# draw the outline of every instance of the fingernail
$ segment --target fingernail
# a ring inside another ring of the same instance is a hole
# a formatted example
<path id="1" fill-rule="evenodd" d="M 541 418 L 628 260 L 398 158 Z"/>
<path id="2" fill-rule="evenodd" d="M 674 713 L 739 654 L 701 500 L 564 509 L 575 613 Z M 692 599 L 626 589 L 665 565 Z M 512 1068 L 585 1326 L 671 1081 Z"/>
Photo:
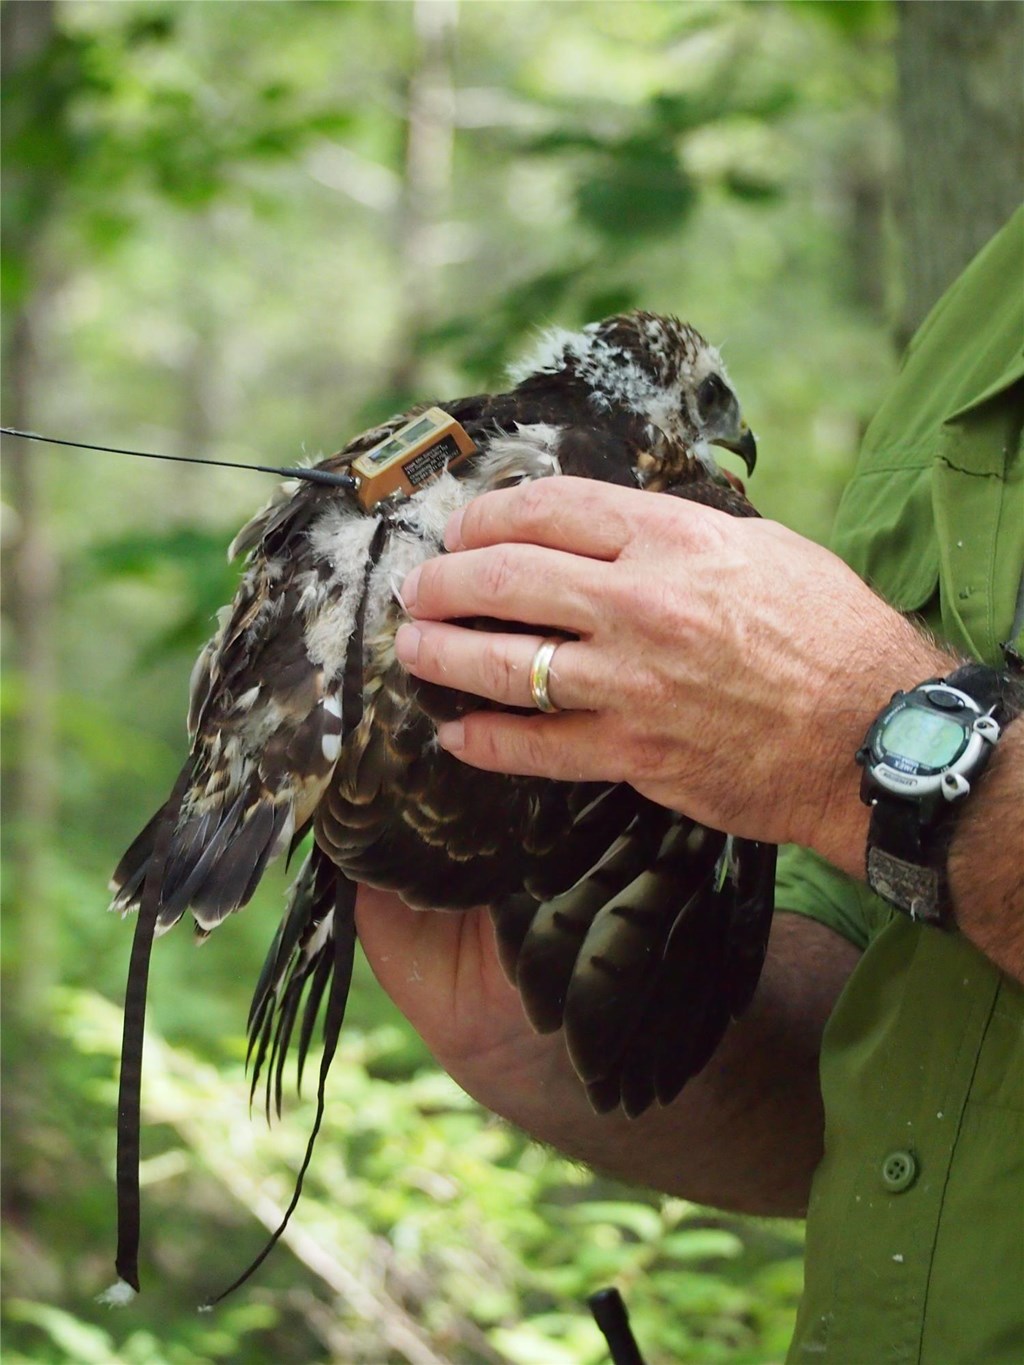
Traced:
<path id="1" fill-rule="evenodd" d="M 404 579 L 401 589 L 401 599 L 407 610 L 415 606 L 417 596 L 419 579 L 421 572 L 421 566 L 416 566 Z"/>
<path id="2" fill-rule="evenodd" d="M 443 722 L 438 728 L 437 733 L 438 744 L 445 750 L 454 752 L 462 749 L 465 744 L 465 729 L 462 721 Z"/>
<path id="3" fill-rule="evenodd" d="M 444 535 L 444 545 L 450 552 L 463 548 L 462 536 L 461 531 L 464 513 L 464 509 L 459 508 L 451 515 L 447 523 Z"/>
<path id="4" fill-rule="evenodd" d="M 410 623 L 403 623 L 396 632 L 394 644 L 396 657 L 400 663 L 406 666 L 414 666 L 417 661 L 421 638 L 421 632 L 416 626 Z"/>

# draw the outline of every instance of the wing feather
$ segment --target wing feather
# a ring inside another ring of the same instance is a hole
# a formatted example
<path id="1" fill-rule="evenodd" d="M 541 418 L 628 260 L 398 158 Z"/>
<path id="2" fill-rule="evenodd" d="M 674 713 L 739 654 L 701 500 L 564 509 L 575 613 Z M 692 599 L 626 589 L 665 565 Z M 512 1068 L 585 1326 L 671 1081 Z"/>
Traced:
<path id="1" fill-rule="evenodd" d="M 287 846 L 295 830 L 308 823 L 333 774 L 342 750 L 340 682 L 307 648 L 308 614 L 347 597 L 354 604 L 356 590 L 342 562 L 325 577 L 310 537 L 325 516 L 348 515 L 363 522 L 362 514 L 332 492 L 304 487 L 285 501 L 275 501 L 244 528 L 236 544 L 248 553 L 245 571 L 233 604 L 222 613 L 218 631 L 201 652 L 191 679 L 189 722 L 193 776 L 182 803 L 165 872 L 160 919 L 162 930 L 172 925 L 190 907 L 200 928 L 209 930 L 249 900 L 268 863 Z M 128 850 L 114 876 L 115 908 L 135 909 L 149 863 L 158 816 L 153 819 Z"/>

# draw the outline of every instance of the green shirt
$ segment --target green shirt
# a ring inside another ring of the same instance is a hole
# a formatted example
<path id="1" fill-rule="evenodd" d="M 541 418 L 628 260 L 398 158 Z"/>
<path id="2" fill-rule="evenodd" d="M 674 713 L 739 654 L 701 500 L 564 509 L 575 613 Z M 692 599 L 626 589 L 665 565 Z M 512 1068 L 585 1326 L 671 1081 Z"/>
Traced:
<path id="1" fill-rule="evenodd" d="M 776 903 L 828 925 L 865 950 L 829 1020 L 822 1044 L 821 1081 L 826 1116 L 825 1152 L 814 1179 L 807 1225 L 806 1284 L 788 1364 L 825 1361 L 833 1365 L 1020 1365 L 1024 1358 L 1024 992 L 963 938 L 912 922 L 805 850 L 787 850 L 781 861 Z M 909 347 L 898 379 L 867 433 L 859 464 L 839 510 L 832 545 L 852 567 L 900 610 L 920 614 L 956 651 L 995 663 L 1001 642 L 1020 637 L 1024 554 L 1024 213 L 1021 209 L 938 304 Z"/>

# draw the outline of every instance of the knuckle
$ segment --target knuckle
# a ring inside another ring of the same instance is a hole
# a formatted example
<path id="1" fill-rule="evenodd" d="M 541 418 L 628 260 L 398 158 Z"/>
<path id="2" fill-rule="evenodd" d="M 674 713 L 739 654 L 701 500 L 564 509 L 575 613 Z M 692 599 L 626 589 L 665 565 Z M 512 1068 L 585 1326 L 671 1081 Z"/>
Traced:
<path id="1" fill-rule="evenodd" d="M 445 630 L 422 629 L 417 659 L 417 670 L 431 678 L 440 679 L 449 671 L 449 654 L 447 638 Z"/>
<path id="2" fill-rule="evenodd" d="M 730 524 L 734 519 L 724 512 L 678 494 L 663 494 L 656 497 L 654 504 L 657 510 L 658 524 L 663 533 L 677 543 L 693 549 L 712 549 L 722 545 L 728 536 Z"/>
<path id="3" fill-rule="evenodd" d="M 628 767 L 631 774 L 637 781 L 647 781 L 660 775 L 664 767 L 665 759 L 665 743 L 663 738 L 644 734 L 635 734 L 630 737 L 628 744 Z"/>
<path id="4" fill-rule="evenodd" d="M 658 636 L 674 649 L 686 649 L 695 643 L 699 630 L 692 601 L 675 583 L 660 583 L 654 588 L 652 618 L 656 626 Z"/>
<path id="5" fill-rule="evenodd" d="M 635 575 L 629 574 L 618 577 L 614 587 L 616 598 L 616 611 L 621 620 L 631 622 L 634 628 L 651 612 L 654 593 L 660 589 L 653 581 L 642 582 Z"/>
<path id="6" fill-rule="evenodd" d="M 515 771 L 517 745 L 510 734 L 504 717 L 484 712 L 467 717 L 466 732 L 468 743 L 467 747 L 471 752 L 472 761 L 485 769 L 508 772 Z"/>
<path id="7" fill-rule="evenodd" d="M 504 644 L 492 636 L 485 636 L 481 650 L 479 663 L 480 671 L 480 681 L 484 694 L 497 700 L 505 699 L 511 695 L 516 681 L 517 669 L 510 659 Z"/>
<path id="8" fill-rule="evenodd" d="M 516 567 L 513 556 L 507 547 L 501 546 L 492 550 L 481 565 L 480 578 L 480 586 L 488 601 L 499 604 L 508 594 L 516 579 Z"/>
<path id="9" fill-rule="evenodd" d="M 486 769 L 526 775 L 543 770 L 543 740 L 538 737 L 528 722 L 490 713 L 480 713 L 466 718 L 467 747 L 473 762 Z"/>
<path id="10" fill-rule="evenodd" d="M 442 599 L 444 575 L 447 569 L 446 561 L 439 558 L 431 558 L 424 561 L 419 567 L 419 576 L 416 589 L 416 602 L 415 609 L 417 613 L 428 614 L 436 602 Z"/>
<path id="11" fill-rule="evenodd" d="M 479 495 L 466 505 L 462 525 L 462 540 L 465 545 L 480 547 L 491 545 L 507 539 L 528 536 L 537 522 L 547 519 L 552 505 L 551 501 L 550 478 L 524 483 L 508 489 L 493 490 Z"/>
<path id="12" fill-rule="evenodd" d="M 543 734 L 532 724 L 524 724 L 518 727 L 518 736 L 515 755 L 518 767 L 525 773 L 540 771 L 550 762 L 550 753 Z"/>
<path id="13" fill-rule="evenodd" d="M 551 508 L 552 484 L 551 479 L 541 479 L 522 484 L 515 490 L 520 519 L 526 527 L 531 527 L 540 521 L 546 520 Z"/>
<path id="14" fill-rule="evenodd" d="M 694 628 L 692 608 L 684 587 L 673 579 L 632 572 L 618 574 L 608 590 L 613 594 L 614 617 L 626 625 L 631 637 L 648 645 L 667 642 L 674 648 L 692 638 Z"/>

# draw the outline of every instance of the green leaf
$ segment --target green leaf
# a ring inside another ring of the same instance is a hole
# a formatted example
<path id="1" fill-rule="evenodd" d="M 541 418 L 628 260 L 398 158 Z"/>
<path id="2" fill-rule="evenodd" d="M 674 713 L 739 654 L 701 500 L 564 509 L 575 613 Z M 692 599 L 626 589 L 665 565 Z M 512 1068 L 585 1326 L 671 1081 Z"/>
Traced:
<path id="1" fill-rule="evenodd" d="M 15 1299 L 4 1306 L 9 1319 L 31 1324 L 39 1328 L 52 1343 L 65 1353 L 65 1358 L 79 1365 L 119 1365 L 112 1337 L 107 1332 L 82 1321 L 61 1309 L 51 1305 Z"/>
<path id="2" fill-rule="evenodd" d="M 177 19 L 170 9 L 134 16 L 130 19 L 124 30 L 124 43 L 127 48 L 138 47 L 152 43 L 166 42 L 174 36 Z"/>
<path id="3" fill-rule="evenodd" d="M 661 235 L 680 226 L 697 205 L 697 192 L 695 186 L 670 147 L 644 140 L 619 149 L 616 155 L 603 161 L 590 175 L 581 180 L 576 190 L 577 209 L 582 220 L 603 235 L 616 240 L 633 241 L 639 236 Z"/>
<path id="4" fill-rule="evenodd" d="M 691 1261 L 734 1258 L 741 1254 L 744 1245 L 735 1233 L 716 1228 L 693 1228 L 672 1233 L 661 1242 L 660 1248 L 664 1255 L 676 1261 Z"/>
<path id="5" fill-rule="evenodd" d="M 565 127 L 522 140 L 518 148 L 523 154 L 540 156 L 561 155 L 567 152 L 604 152 L 608 147 L 607 139 L 596 134 L 582 129 Z"/>
<path id="6" fill-rule="evenodd" d="M 612 285 L 599 289 L 586 296 L 580 308 L 581 315 L 590 322 L 629 311 L 639 305 L 639 294 L 637 288 L 624 283 L 618 286 Z"/>
<path id="7" fill-rule="evenodd" d="M 776 182 L 749 172 L 733 168 L 727 172 L 723 179 L 724 186 L 733 197 L 751 203 L 768 203 L 777 201 L 783 193 L 782 186 Z"/>
<path id="8" fill-rule="evenodd" d="M 811 13 L 851 37 L 881 29 L 888 21 L 891 8 L 890 0 L 841 0 L 841 4 L 834 0 L 788 0 L 788 4 L 804 13 Z"/>
<path id="9" fill-rule="evenodd" d="M 646 1204 L 617 1201 L 588 1201 L 575 1206 L 571 1211 L 572 1221 L 583 1224 L 603 1224 L 617 1226 L 632 1232 L 641 1242 L 653 1242 L 661 1238 L 663 1227 L 661 1217 L 657 1210 Z"/>

